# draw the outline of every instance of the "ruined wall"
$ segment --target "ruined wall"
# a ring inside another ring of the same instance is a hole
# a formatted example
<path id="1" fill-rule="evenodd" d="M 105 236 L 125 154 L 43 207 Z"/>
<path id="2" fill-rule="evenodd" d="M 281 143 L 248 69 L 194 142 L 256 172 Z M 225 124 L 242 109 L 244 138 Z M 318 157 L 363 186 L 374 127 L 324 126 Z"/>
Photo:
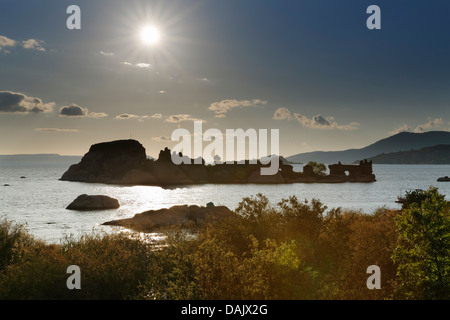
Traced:
<path id="1" fill-rule="evenodd" d="M 372 165 L 372 161 L 371 161 L 363 160 L 365 161 L 361 161 L 359 165 L 344 165 L 339 162 L 338 164 L 330 165 L 329 164 L 330 174 L 332 176 L 346 176 L 346 175 L 352 178 L 355 177 L 368 176 L 372 176 L 373 174 Z"/>

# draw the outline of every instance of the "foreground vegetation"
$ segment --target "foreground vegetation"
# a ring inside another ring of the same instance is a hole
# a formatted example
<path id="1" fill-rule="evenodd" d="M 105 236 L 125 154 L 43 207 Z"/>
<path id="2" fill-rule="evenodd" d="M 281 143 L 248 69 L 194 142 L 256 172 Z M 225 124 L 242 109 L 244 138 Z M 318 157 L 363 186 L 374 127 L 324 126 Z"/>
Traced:
<path id="1" fill-rule="evenodd" d="M 128 235 L 92 234 L 76 239 L 64 239 L 60 245 L 48 245 L 30 236 L 24 229 L 5 220 L 0 225 L 0 299 L 268 299 L 450 299 L 450 220 L 448 204 L 436 189 L 410 193 L 400 212 L 383 208 L 368 216 L 360 212 L 344 212 L 339 209 L 328 210 L 319 200 L 299 201 L 295 196 L 283 200 L 273 207 L 264 195 L 243 199 L 233 216 L 216 223 L 203 226 L 194 238 L 183 230 L 173 229 L 169 234 L 166 246 L 161 247 Z M 366 272 L 369 265 L 378 265 L 381 270 L 381 290 L 369 290 L 365 284 L 369 276 Z M 66 268 L 71 265 L 78 265 L 81 271 L 81 290 L 68 290 Z"/>

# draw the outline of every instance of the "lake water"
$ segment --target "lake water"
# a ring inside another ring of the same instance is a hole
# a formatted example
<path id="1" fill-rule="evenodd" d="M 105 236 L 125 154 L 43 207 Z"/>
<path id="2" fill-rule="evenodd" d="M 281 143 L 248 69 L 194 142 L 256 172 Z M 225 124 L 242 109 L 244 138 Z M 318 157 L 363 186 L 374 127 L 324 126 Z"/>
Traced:
<path id="1" fill-rule="evenodd" d="M 103 222 L 131 217 L 135 214 L 154 209 L 167 208 L 174 205 L 187 204 L 205 205 L 209 202 L 235 209 L 242 198 L 260 193 L 264 194 L 275 204 L 283 198 L 294 195 L 301 199 L 319 199 L 330 208 L 342 207 L 344 209 L 360 210 L 369 214 L 380 207 L 399 208 L 395 201 L 398 196 L 411 189 L 426 189 L 430 186 L 438 187 L 441 194 L 450 195 L 450 183 L 435 181 L 442 176 L 450 176 L 450 165 L 374 165 L 373 170 L 377 178 L 376 183 L 313 184 L 261 185 L 218 185 L 214 184 L 167 189 L 147 186 L 117 186 L 58 181 L 68 166 L 40 167 L 15 167 L 0 165 L 0 216 L 21 224 L 25 224 L 30 233 L 47 242 L 58 243 L 65 235 L 73 235 L 77 237 L 93 230 L 111 232 L 113 227 L 99 226 Z M 118 199 L 121 205 L 120 209 L 96 212 L 77 212 L 64 209 L 80 194 L 105 195 Z M 10 184 L 9 188 L 3 184 Z"/>

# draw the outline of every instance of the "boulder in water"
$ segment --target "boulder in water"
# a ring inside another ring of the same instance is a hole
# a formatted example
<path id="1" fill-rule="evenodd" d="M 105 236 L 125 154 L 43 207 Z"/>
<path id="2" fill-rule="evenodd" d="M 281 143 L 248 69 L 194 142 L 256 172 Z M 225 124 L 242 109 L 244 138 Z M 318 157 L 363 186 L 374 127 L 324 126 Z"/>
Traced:
<path id="1" fill-rule="evenodd" d="M 70 210 L 83 211 L 90 211 L 101 210 L 116 209 L 120 207 L 119 200 L 107 196 L 101 195 L 89 195 L 83 194 L 76 198 L 66 209 Z"/>

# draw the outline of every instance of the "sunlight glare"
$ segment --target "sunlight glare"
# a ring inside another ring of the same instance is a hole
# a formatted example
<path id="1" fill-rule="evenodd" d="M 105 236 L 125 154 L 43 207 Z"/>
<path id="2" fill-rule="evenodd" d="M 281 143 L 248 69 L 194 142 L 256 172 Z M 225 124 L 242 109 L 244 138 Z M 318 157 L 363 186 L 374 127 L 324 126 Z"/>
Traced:
<path id="1" fill-rule="evenodd" d="M 160 34 L 159 30 L 155 27 L 151 26 L 145 26 L 141 31 L 140 36 L 143 43 L 149 45 L 153 45 L 157 44 L 160 40 Z"/>

